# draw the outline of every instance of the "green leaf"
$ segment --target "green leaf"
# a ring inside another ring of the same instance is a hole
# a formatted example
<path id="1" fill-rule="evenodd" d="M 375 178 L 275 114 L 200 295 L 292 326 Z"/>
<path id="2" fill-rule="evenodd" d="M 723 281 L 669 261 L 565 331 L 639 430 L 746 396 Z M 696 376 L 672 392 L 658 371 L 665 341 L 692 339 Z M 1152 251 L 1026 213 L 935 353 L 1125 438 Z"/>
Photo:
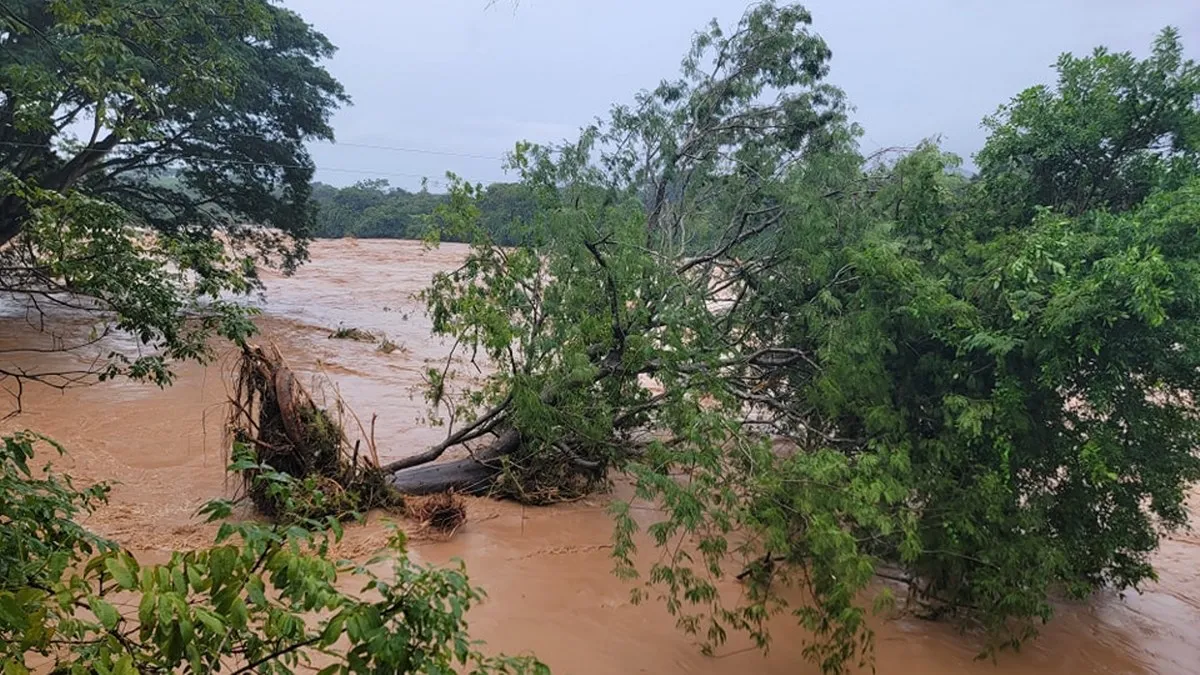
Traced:
<path id="1" fill-rule="evenodd" d="M 112 670 L 112 675 L 138 675 L 137 671 L 133 663 L 133 659 L 131 655 L 125 654 L 120 657 L 116 662 Z"/>
<path id="2" fill-rule="evenodd" d="M 25 626 L 28 617 L 25 610 L 17 600 L 15 596 L 8 592 L 0 592 L 0 617 L 7 626 L 14 627 Z"/>
<path id="3" fill-rule="evenodd" d="M 207 629 L 215 634 L 223 634 L 225 631 L 225 626 L 220 617 L 204 607 L 194 607 L 193 612 L 199 622 L 204 625 Z"/>
<path id="4" fill-rule="evenodd" d="M 110 631 L 115 629 L 121 618 L 117 609 L 111 604 L 97 596 L 89 596 L 88 601 L 89 607 L 103 626 Z"/>
<path id="5" fill-rule="evenodd" d="M 105 560 L 105 567 L 113 578 L 122 589 L 127 590 L 132 590 L 135 586 L 134 574 L 131 571 L 120 558 L 114 556 Z"/>

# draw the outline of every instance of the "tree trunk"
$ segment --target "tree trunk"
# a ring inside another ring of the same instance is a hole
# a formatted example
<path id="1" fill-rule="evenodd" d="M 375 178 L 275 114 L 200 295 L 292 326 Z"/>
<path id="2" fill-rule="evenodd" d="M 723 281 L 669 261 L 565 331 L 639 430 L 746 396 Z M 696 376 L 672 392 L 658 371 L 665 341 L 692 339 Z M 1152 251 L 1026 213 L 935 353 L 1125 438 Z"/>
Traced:
<path id="1" fill-rule="evenodd" d="M 401 471 L 391 475 L 388 479 L 389 484 L 402 494 L 415 495 L 423 495 L 451 491 L 462 494 L 485 494 L 490 490 L 493 480 L 499 471 L 496 467 L 482 463 L 473 457 L 444 463 L 424 465 Z"/>
<path id="2" fill-rule="evenodd" d="M 521 438 L 519 431 L 510 429 L 505 431 L 488 447 L 470 457 L 450 462 L 425 464 L 396 471 L 388 478 L 388 482 L 402 494 L 420 495 L 450 491 L 468 494 L 487 494 L 501 469 L 500 458 L 520 448 Z"/>

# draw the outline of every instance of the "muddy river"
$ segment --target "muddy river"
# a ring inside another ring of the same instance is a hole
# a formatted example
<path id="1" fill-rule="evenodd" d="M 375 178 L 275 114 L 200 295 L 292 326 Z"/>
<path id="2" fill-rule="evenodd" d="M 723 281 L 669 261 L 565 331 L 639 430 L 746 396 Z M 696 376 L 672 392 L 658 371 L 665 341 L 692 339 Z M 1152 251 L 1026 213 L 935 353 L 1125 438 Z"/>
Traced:
<path id="1" fill-rule="evenodd" d="M 469 615 L 472 634 L 488 643 L 489 650 L 536 654 L 558 674 L 680 673 L 816 673 L 800 656 L 803 634 L 785 620 L 778 621 L 770 652 L 765 656 L 734 640 L 711 657 L 704 656 L 658 603 L 630 604 L 628 586 L 611 575 L 611 525 L 602 495 L 591 500 L 547 508 L 528 508 L 480 499 L 469 502 L 470 519 L 449 542 L 418 536 L 411 542 L 414 556 L 430 562 L 464 559 L 473 582 L 484 587 L 490 597 Z M 445 355 L 448 346 L 431 339 L 421 305 L 413 296 L 436 271 L 454 264 L 464 250 L 452 244 L 430 252 L 414 242 L 345 240 L 315 243 L 311 262 L 292 278 L 272 278 L 259 322 L 265 339 L 274 340 L 296 371 L 331 395 L 334 387 L 365 423 L 376 413 L 375 438 L 384 460 L 420 450 L 440 438 L 441 432 L 422 423 L 424 408 L 419 391 L 423 369 Z M 222 424 L 230 358 L 206 366 L 184 366 L 175 385 L 166 389 L 119 381 L 60 392 L 35 386 L 26 390 L 21 414 L 0 424 L 3 429 L 32 428 L 58 439 L 71 451 L 58 465 L 81 481 L 115 480 L 112 503 L 89 519 L 87 525 L 151 559 L 174 548 L 204 545 L 213 533 L 192 516 L 199 505 L 232 489 L 223 471 Z M 1139 593 L 1103 594 L 1087 603 L 1061 605 L 1040 638 L 1017 653 L 1002 654 L 997 662 L 975 660 L 979 642 L 946 626 L 901 616 L 876 621 L 878 673 L 919 675 L 956 674 L 1200 673 L 1200 538 L 1188 532 L 1165 542 L 1156 559 L 1162 580 Z M 349 528 L 339 553 L 368 556 L 386 541 L 385 516 L 373 516 L 367 524 Z M 329 331 L 341 323 L 385 334 L 400 347 L 392 354 L 379 353 L 372 344 L 328 339 Z M 44 344 L 16 312 L 0 317 L 0 349 Z M 53 357 L 70 369 L 69 359 Z"/>

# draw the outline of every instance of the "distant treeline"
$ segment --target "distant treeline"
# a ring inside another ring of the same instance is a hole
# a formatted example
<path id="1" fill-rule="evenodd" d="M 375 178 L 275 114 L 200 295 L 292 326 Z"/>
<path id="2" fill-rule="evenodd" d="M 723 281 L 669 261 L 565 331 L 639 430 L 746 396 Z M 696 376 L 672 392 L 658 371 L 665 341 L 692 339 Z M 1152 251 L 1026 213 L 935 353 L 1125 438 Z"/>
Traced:
<path id="1" fill-rule="evenodd" d="M 413 192 L 391 187 L 386 180 L 369 180 L 341 188 L 318 182 L 313 184 L 313 198 L 318 206 L 316 238 L 339 238 L 344 237 L 418 239 L 423 238 L 435 224 L 433 217 L 435 208 L 447 200 L 447 195 L 425 191 Z M 536 205 L 526 186 L 512 183 L 496 183 L 487 187 L 479 203 L 482 225 L 499 244 L 514 244 L 518 242 L 521 223 L 528 223 Z M 441 239 L 448 241 L 458 240 L 453 234 L 443 233 Z"/>

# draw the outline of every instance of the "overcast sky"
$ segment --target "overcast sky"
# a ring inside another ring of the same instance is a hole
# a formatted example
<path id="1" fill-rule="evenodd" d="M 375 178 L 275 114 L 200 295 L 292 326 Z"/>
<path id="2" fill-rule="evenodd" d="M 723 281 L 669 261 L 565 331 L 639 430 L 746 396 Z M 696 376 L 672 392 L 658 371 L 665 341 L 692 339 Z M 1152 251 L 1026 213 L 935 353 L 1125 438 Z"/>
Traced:
<path id="1" fill-rule="evenodd" d="M 337 113 L 334 124 L 339 144 L 314 146 L 319 180 L 343 186 L 366 178 L 387 178 L 393 185 L 414 189 L 422 176 L 440 179 L 448 169 L 474 181 L 508 180 L 498 158 L 520 139 L 549 142 L 567 139 L 616 102 L 629 102 L 634 93 L 675 75 L 693 33 L 715 16 L 725 25 L 735 24 L 748 3 L 737 0 L 532 0 L 500 0 L 490 9 L 486 0 L 284 0 L 340 48 L 328 66 L 354 99 L 354 105 Z M 945 147 L 967 157 L 983 144 L 979 120 L 1024 87 L 1053 80 L 1052 64 L 1061 52 L 1085 53 L 1098 44 L 1145 55 L 1155 34 L 1167 24 L 1181 28 L 1187 50 L 1195 59 L 1200 52 L 1200 0 L 808 0 L 815 28 L 834 50 L 829 81 L 845 89 L 866 132 L 864 150 L 912 143 L 940 133 Z M 452 153 L 474 157 L 366 148 L 363 144 Z"/>

